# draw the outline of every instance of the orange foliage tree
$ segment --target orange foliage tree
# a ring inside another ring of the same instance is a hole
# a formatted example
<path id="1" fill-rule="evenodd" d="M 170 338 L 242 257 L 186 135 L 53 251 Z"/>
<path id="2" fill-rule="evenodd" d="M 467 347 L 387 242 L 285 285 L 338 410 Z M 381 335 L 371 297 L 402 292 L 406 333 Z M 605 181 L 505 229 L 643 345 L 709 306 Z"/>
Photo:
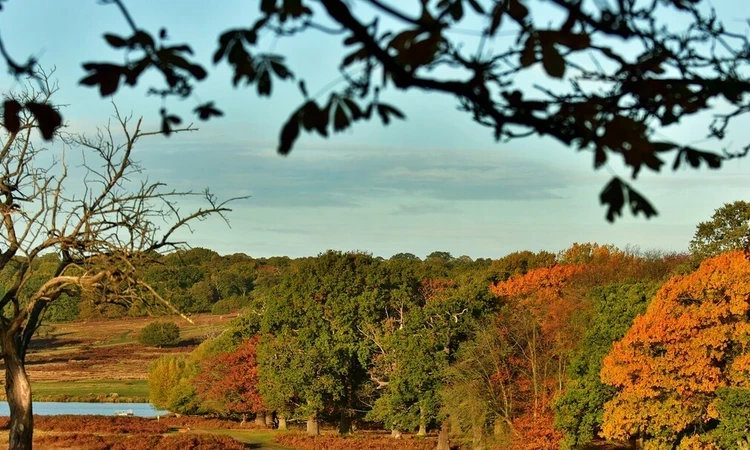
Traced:
<path id="1" fill-rule="evenodd" d="M 651 448 L 690 448 L 708 445 L 699 439 L 701 432 L 716 425 L 717 388 L 726 386 L 750 388 L 750 322 L 750 264 L 742 252 L 732 252 L 704 261 L 694 273 L 672 277 L 659 291 L 644 315 L 638 317 L 624 338 L 616 343 L 604 361 L 601 376 L 602 381 L 619 389 L 617 396 L 605 405 L 602 435 L 610 439 L 640 438 Z"/>
<path id="2" fill-rule="evenodd" d="M 234 352 L 222 353 L 206 359 L 201 362 L 201 370 L 194 380 L 194 384 L 197 392 L 207 406 L 223 414 L 241 414 L 244 418 L 247 413 L 258 413 L 264 410 L 263 402 L 258 390 L 258 368 L 256 360 L 256 348 L 258 341 L 258 336 L 244 341 Z"/>
<path id="3" fill-rule="evenodd" d="M 518 406 L 513 425 L 517 443 L 530 448 L 555 448 L 561 436 L 553 427 L 552 413 L 549 401 L 562 390 L 567 364 L 567 358 L 582 332 L 576 317 L 586 307 L 579 295 L 570 289 L 572 280 L 587 270 L 582 265 L 559 265 L 533 270 L 521 276 L 514 276 L 506 281 L 494 285 L 491 289 L 494 294 L 504 299 L 506 303 L 497 322 L 499 335 L 513 350 L 513 355 L 508 359 L 512 367 L 513 379 L 509 382 L 517 391 L 516 402 Z"/>

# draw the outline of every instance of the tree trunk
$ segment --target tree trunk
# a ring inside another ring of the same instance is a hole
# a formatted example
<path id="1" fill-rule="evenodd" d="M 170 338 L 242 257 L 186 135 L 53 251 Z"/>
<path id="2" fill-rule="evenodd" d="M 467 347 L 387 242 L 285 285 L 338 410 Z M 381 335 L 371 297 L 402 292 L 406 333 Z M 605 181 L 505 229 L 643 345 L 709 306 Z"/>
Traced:
<path id="1" fill-rule="evenodd" d="M 277 415 L 278 421 L 278 430 L 280 430 L 284 431 L 288 429 L 286 417 L 281 415 Z"/>
<path id="2" fill-rule="evenodd" d="M 266 411 L 265 416 L 265 426 L 271 428 L 275 427 L 274 426 L 274 416 L 273 411 Z"/>
<path id="3" fill-rule="evenodd" d="M 402 435 L 400 431 L 399 430 L 394 428 L 393 430 L 392 428 L 391 437 L 394 439 L 402 439 Z"/>
<path id="4" fill-rule="evenodd" d="M 351 420 L 348 408 L 343 408 L 340 415 L 339 428 L 339 435 L 345 435 L 352 434 Z"/>
<path id="5" fill-rule="evenodd" d="M 242 420 L 240 425 L 243 425 L 243 427 L 246 423 L 246 418 L 247 414 L 246 413 L 242 413 Z"/>
<path id="6" fill-rule="evenodd" d="M 5 351 L 3 356 L 6 374 L 6 394 L 10 412 L 9 450 L 32 450 L 33 420 L 31 389 L 29 379 L 24 367 L 23 361 L 15 352 L 15 345 L 10 345 L 6 342 L 3 346 Z"/>
<path id="7" fill-rule="evenodd" d="M 315 436 L 319 435 L 320 430 L 319 429 L 319 423 L 317 415 L 317 412 L 310 416 L 310 417 L 307 421 L 307 434 L 311 436 Z"/>
<path id="8" fill-rule="evenodd" d="M 265 413 L 262 411 L 256 413 L 255 418 L 255 424 L 261 426 L 265 426 Z"/>
<path id="9" fill-rule="evenodd" d="M 341 410 L 339 422 L 339 435 L 348 435 L 353 433 L 352 426 L 351 416 L 351 412 L 353 407 L 352 394 L 352 389 L 349 380 L 345 380 L 346 399 L 346 403 L 345 407 Z M 350 366 L 353 370 L 353 363 L 354 362 L 350 361 Z"/>
<path id="10" fill-rule="evenodd" d="M 421 405 L 420 407 L 420 420 L 418 432 L 417 431 L 417 436 L 426 436 L 427 434 L 426 419 L 424 409 Z"/>
<path id="11" fill-rule="evenodd" d="M 450 450 L 449 439 L 449 424 L 447 419 L 442 422 L 438 438 L 438 442 L 436 450 Z"/>

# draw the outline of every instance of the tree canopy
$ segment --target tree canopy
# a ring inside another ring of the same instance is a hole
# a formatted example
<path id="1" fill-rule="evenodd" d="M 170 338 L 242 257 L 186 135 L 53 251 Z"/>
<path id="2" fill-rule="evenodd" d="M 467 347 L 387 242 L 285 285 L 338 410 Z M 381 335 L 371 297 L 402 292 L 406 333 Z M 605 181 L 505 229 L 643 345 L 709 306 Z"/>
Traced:
<path id="1" fill-rule="evenodd" d="M 408 1 L 368 0 L 355 4 L 341 0 L 259 0 L 256 16 L 246 16 L 247 26 L 228 29 L 219 34 L 213 57 L 214 64 L 230 66 L 232 86 L 254 86 L 259 96 L 271 96 L 276 83 L 297 81 L 300 92 L 300 105 L 281 128 L 278 153 L 289 154 L 302 131 L 327 137 L 353 126 L 356 122 L 377 118 L 385 125 L 405 115 L 395 106 L 382 101 L 388 90 L 418 90 L 455 97 L 458 107 L 499 140 L 511 140 L 533 135 L 547 136 L 567 146 L 591 152 L 594 169 L 603 168 L 612 158 L 622 160 L 634 180 L 643 169 L 659 173 L 669 161 L 674 171 L 682 166 L 720 168 L 725 160 L 748 154 L 750 145 L 731 146 L 730 125 L 750 110 L 747 49 L 750 44 L 746 33 L 719 19 L 708 0 L 626 0 L 615 2 L 585 2 L 578 0 L 415 0 Z M 199 82 L 213 75 L 196 61 L 189 44 L 173 44 L 166 28 L 147 30 L 138 26 L 138 16 L 127 9 L 125 0 L 108 0 L 102 3 L 118 8 L 130 28 L 130 34 L 121 36 L 105 32 L 103 38 L 114 51 L 124 53 L 124 60 L 84 61 L 80 84 L 98 89 L 104 98 L 127 86 L 136 86 L 147 71 L 157 72 L 162 80 L 147 92 L 163 99 L 195 97 Z M 309 33 L 323 33 L 341 37 L 340 86 L 310 96 L 303 72 L 287 65 L 284 54 L 257 50 L 268 39 L 302 39 Z M 656 208 L 628 182 L 626 176 L 614 175 L 599 195 L 609 221 L 614 221 L 628 207 L 633 215 L 656 216 Z M 59 112 L 45 103 L 5 101 L 3 125 L 11 131 L 19 129 L 18 115 L 25 110 L 39 120 L 41 134 L 48 139 L 62 122 Z M 682 122 L 690 116 L 704 117 L 706 137 L 718 145 L 704 148 L 663 138 L 659 130 Z M 11 72 L 18 76 L 32 74 L 36 59 L 18 63 L 2 45 L 1 52 Z M 160 112 L 165 135 L 182 123 L 181 114 L 169 109 L 175 105 L 162 102 Z M 201 103 L 192 111 L 201 121 L 223 116 L 220 106 L 210 101 Z M 545 76 L 550 81 L 531 86 L 527 79 Z"/>
<path id="2" fill-rule="evenodd" d="M 750 203 L 742 200 L 730 203 L 726 203 L 715 211 L 710 220 L 698 224 L 693 238 L 690 243 L 690 250 L 696 258 L 700 260 L 730 251 L 747 249 L 750 244 Z"/>

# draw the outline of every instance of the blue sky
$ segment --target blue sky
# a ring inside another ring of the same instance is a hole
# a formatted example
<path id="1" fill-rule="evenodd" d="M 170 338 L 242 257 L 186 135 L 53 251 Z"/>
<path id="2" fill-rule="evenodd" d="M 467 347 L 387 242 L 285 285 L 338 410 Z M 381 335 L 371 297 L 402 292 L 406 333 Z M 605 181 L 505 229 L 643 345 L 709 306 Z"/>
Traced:
<path id="1" fill-rule="evenodd" d="M 627 172 L 615 163 L 607 170 L 593 171 L 590 153 L 573 151 L 547 139 L 530 138 L 503 144 L 494 142 L 490 132 L 456 110 L 454 98 L 415 92 L 386 94 L 383 99 L 400 107 L 409 119 L 385 128 L 376 123 L 360 125 L 326 140 L 304 135 L 288 158 L 277 156 L 274 149 L 281 125 L 302 100 L 294 83 L 277 85 L 272 99 L 258 99 L 253 89 L 232 89 L 229 69 L 218 65 L 197 91 L 202 100 L 214 100 L 227 114 L 226 118 L 198 124 L 200 132 L 167 138 L 156 137 L 141 142 L 136 154 L 152 179 L 161 179 L 175 188 L 201 190 L 208 186 L 222 198 L 249 194 L 252 198 L 235 204 L 230 229 L 217 219 L 198 224 L 186 239 L 193 245 L 213 248 L 221 253 L 244 252 L 253 256 L 312 255 L 328 249 L 362 250 L 386 257 L 401 251 L 423 256 L 437 249 L 474 257 L 498 257 L 516 250 L 560 250 L 575 242 L 591 241 L 669 250 L 685 250 L 696 226 L 724 202 L 750 198 L 747 180 L 750 161 L 731 161 L 722 171 L 685 171 L 641 176 L 634 185 L 656 205 L 660 216 L 651 220 L 626 217 L 615 224 L 607 223 L 597 197 L 612 173 L 627 176 Z M 128 29 L 117 9 L 92 0 L 9 0 L 0 14 L 0 32 L 9 51 L 18 59 L 33 53 L 45 67 L 55 66 L 61 89 L 57 101 L 68 105 L 63 111 L 72 131 L 88 131 L 107 122 L 112 106 L 94 90 L 76 85 L 83 75 L 82 60 L 118 60 L 122 56 L 108 49 L 101 36 L 104 31 L 127 35 Z M 129 0 L 127 4 L 138 25 L 154 32 L 165 25 L 174 41 L 192 44 L 199 60 L 209 68 L 218 33 L 227 28 L 250 24 L 257 16 L 257 1 L 181 1 L 179 14 L 169 10 L 177 1 Z M 260 48 L 287 54 L 290 67 L 304 77 L 312 93 L 337 78 L 334 68 L 340 59 L 340 39 L 308 34 L 303 39 L 264 40 Z M 137 89 L 123 89 L 113 98 L 121 110 L 144 116 L 150 127 L 157 128 L 159 101 L 146 96 L 143 82 Z M 705 124 L 700 121 L 662 132 L 684 143 L 703 139 Z M 196 103 L 171 101 L 169 108 L 187 115 Z M 731 14 L 732 0 L 714 1 L 720 13 Z M 0 78 L 4 90 L 18 87 L 18 83 L 8 76 Z M 746 143 L 750 133 L 740 130 L 736 138 Z M 534 82 L 551 83 L 542 75 L 535 75 Z"/>

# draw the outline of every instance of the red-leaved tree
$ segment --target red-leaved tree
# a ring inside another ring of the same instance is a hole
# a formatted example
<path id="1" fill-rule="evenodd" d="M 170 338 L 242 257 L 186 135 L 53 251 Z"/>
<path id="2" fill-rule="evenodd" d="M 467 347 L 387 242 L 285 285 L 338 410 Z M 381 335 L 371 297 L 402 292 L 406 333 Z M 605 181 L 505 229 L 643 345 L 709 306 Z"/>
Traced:
<path id="1" fill-rule="evenodd" d="M 243 342 L 237 349 L 232 352 L 219 354 L 201 361 L 201 370 L 194 380 L 194 384 L 198 394 L 203 400 L 205 405 L 214 410 L 223 414 L 241 414 L 244 420 L 247 413 L 261 413 L 265 409 L 260 395 L 258 391 L 258 368 L 256 360 L 256 348 L 258 341 L 257 336 Z"/>

